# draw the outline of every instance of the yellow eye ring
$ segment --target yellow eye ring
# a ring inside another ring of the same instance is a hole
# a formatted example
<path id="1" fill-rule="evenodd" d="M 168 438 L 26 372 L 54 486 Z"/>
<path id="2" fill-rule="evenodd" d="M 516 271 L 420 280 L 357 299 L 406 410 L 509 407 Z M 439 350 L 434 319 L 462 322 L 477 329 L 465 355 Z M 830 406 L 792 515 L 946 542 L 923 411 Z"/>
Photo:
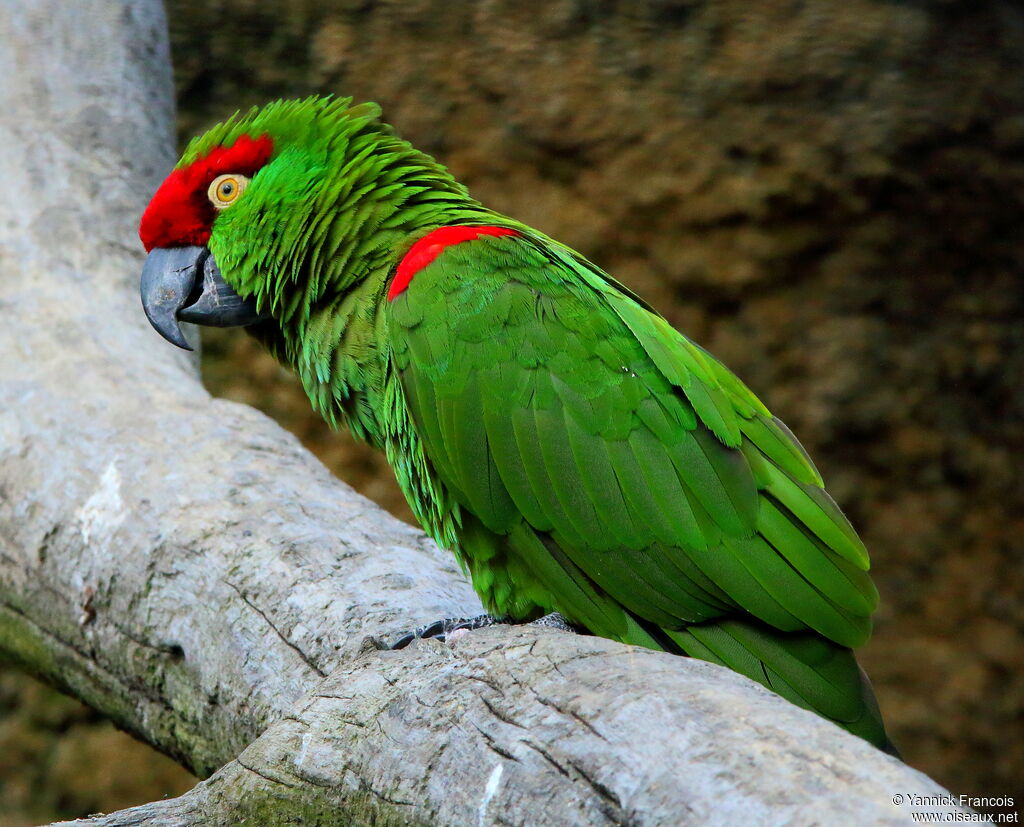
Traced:
<path id="1" fill-rule="evenodd" d="M 208 189 L 208 196 L 215 209 L 222 210 L 234 203 L 248 185 L 250 178 L 239 174 L 225 174 L 219 176 L 212 181 Z"/>

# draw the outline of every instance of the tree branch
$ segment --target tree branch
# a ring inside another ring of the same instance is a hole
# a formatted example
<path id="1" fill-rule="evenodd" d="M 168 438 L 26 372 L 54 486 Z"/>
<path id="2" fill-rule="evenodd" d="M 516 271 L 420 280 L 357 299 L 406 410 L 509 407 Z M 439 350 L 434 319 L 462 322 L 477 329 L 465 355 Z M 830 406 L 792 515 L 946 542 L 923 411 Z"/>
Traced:
<path id="1" fill-rule="evenodd" d="M 379 651 L 371 640 L 433 619 L 480 612 L 477 600 L 449 555 L 336 480 L 293 437 L 250 408 L 211 398 L 199 383 L 195 363 L 151 332 L 138 304 L 137 215 L 171 163 L 172 98 L 163 11 L 157 1 L 27 0 L 0 8 L 0 29 L 7 47 L 0 54 L 0 175 L 8 194 L 0 205 L 0 353 L 0 651 L 209 779 L 184 796 L 87 821 L 105 825 L 234 824 L 249 816 L 258 824 L 413 823 L 453 824 L 901 823 L 908 813 L 892 804 L 893 793 L 942 794 L 927 778 L 733 673 L 702 663 L 534 627 L 469 633 L 453 647 L 424 641 L 400 652 Z"/>

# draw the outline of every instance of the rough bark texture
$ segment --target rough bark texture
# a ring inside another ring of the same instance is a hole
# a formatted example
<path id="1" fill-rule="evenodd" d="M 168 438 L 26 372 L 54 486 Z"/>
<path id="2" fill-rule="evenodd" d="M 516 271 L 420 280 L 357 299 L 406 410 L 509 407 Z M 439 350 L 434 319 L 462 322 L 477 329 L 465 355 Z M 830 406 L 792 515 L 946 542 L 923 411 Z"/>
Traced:
<path id="1" fill-rule="evenodd" d="M 475 632 L 451 647 L 429 641 L 408 652 L 369 651 L 342 666 L 228 766 L 181 799 L 130 810 L 92 823 L 110 825 L 195 823 L 225 813 L 272 825 L 285 814 L 301 817 L 304 825 L 337 823 L 487 825 L 707 825 L 772 824 L 883 825 L 908 823 L 911 807 L 893 806 L 893 790 L 935 795 L 938 788 L 920 774 L 864 744 L 721 668 L 590 638 L 574 638 L 551 630 Z"/>
<path id="2" fill-rule="evenodd" d="M 880 695 L 888 724 L 909 761 L 958 791 L 1024 797 L 1024 750 L 1007 742 L 1024 709 L 1024 569 L 1021 565 L 1024 433 L 1024 290 L 1020 290 L 1024 236 L 1024 6 L 1011 0 L 816 0 L 757 2 L 746 0 L 486 0 L 469 4 L 440 0 L 285 2 L 170 0 L 183 137 L 239 107 L 317 90 L 377 100 L 406 137 L 441 158 L 484 201 L 575 246 L 635 289 L 743 377 L 801 438 L 869 547 L 883 600 L 874 638 L 860 656 Z M 390 472 L 372 455 L 348 451 L 309 414 L 306 400 L 268 381 L 278 373 L 232 336 L 229 361 L 211 365 L 210 376 L 224 392 L 271 408 L 338 470 L 393 508 L 401 496 L 384 488 Z"/>
<path id="3" fill-rule="evenodd" d="M 202 775 L 221 769 L 186 796 L 90 821 L 94 824 L 370 823 L 511 824 L 904 823 L 910 810 L 893 805 L 893 794 L 936 796 L 944 792 L 928 778 L 725 669 L 598 640 L 537 629 L 502 629 L 470 634 L 453 647 L 424 642 L 401 652 L 381 651 L 365 641 L 431 618 L 474 612 L 479 605 L 447 554 L 336 480 L 291 436 L 250 408 L 209 398 L 190 358 L 169 348 L 149 329 L 138 307 L 135 220 L 170 160 L 171 103 L 162 9 L 155 0 L 124 2 L 34 0 L 0 9 L 0 28 L 9 47 L 0 52 L 0 177 L 9 196 L 0 205 L 0 354 L 0 652 L 72 693 Z"/>

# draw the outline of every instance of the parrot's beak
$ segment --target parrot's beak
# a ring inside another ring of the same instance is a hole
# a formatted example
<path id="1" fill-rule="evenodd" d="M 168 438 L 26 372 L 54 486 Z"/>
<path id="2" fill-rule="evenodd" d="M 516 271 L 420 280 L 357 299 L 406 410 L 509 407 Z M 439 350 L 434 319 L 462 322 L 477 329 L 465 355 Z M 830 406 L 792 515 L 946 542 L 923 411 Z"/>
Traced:
<path id="1" fill-rule="evenodd" d="M 179 321 L 219 327 L 247 326 L 268 317 L 257 310 L 255 299 L 240 297 L 223 279 L 214 257 L 207 247 L 191 246 L 170 248 L 154 248 L 148 255 L 141 275 L 141 297 L 144 310 L 154 329 L 170 342 L 186 350 L 192 350 L 179 327 Z"/>

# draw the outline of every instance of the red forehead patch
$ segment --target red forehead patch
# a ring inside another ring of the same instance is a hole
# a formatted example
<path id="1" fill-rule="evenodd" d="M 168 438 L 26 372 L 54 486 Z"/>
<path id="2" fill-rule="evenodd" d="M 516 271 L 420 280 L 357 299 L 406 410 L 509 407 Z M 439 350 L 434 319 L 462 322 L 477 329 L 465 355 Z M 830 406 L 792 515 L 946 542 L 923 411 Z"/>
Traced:
<path id="1" fill-rule="evenodd" d="M 208 242 L 216 212 L 207 195 L 208 186 L 217 176 L 227 173 L 237 173 L 250 177 L 266 164 L 272 154 L 273 142 L 269 135 L 265 134 L 257 138 L 241 134 L 231 147 L 218 146 L 188 166 L 172 171 L 153 196 L 140 221 L 139 236 L 147 252 L 157 247 L 170 247 L 204 245 Z"/>

